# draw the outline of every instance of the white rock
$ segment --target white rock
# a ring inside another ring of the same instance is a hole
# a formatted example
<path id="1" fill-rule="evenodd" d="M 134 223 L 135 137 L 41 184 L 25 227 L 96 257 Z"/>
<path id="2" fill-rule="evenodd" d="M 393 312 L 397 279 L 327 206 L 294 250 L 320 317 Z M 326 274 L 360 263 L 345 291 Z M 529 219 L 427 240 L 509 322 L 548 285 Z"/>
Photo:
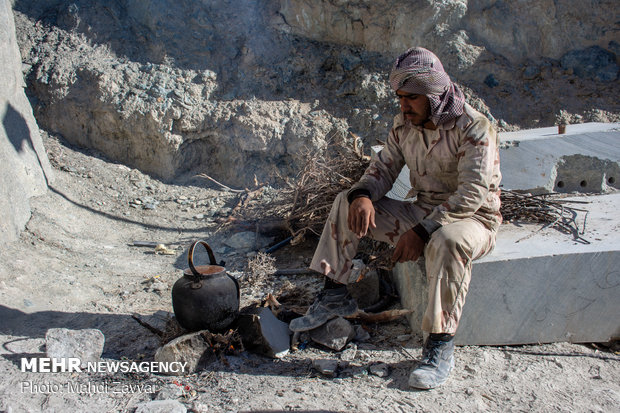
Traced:
<path id="1" fill-rule="evenodd" d="M 105 337 L 101 331 L 96 329 L 72 330 L 61 328 L 52 328 L 47 331 L 46 336 L 46 348 L 47 356 L 51 358 L 67 358 L 76 357 L 80 359 L 81 363 L 81 367 L 86 367 L 88 362 L 98 362 L 103 352 Z"/>

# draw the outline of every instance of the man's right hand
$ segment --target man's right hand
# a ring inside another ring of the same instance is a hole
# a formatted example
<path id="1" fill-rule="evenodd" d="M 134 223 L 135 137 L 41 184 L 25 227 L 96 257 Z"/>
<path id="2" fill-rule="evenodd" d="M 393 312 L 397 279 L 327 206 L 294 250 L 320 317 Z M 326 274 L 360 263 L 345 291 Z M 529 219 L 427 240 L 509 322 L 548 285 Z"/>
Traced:
<path id="1" fill-rule="evenodd" d="M 366 197 L 357 197 L 349 204 L 348 223 L 348 228 L 360 238 L 367 234 L 369 227 L 376 228 L 375 221 L 375 210 L 371 200 Z"/>

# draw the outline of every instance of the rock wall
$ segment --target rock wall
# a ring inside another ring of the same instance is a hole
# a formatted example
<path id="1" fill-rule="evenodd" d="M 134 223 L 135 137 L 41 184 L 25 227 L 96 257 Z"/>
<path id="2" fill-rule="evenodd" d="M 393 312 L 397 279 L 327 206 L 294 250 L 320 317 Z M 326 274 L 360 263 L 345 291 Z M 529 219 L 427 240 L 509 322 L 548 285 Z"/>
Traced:
<path id="1" fill-rule="evenodd" d="M 31 107 L 24 92 L 25 83 L 22 76 L 20 55 L 16 40 L 12 9 L 8 0 L 0 0 L 0 59 L 2 63 L 0 69 L 0 117 L 2 124 L 0 128 L 0 244 L 15 240 L 30 217 L 29 199 L 33 196 L 44 194 L 51 171 L 41 140 L 38 127 L 34 118 Z"/>
<path id="2" fill-rule="evenodd" d="M 503 129 L 552 125 L 558 113 L 568 113 L 572 122 L 618 120 L 620 116 L 617 54 L 620 48 L 613 37 L 617 30 L 613 1 L 572 2 L 567 0 L 545 1 L 385 0 L 247 0 L 208 2 L 185 0 L 72 0 L 16 0 L 14 5 L 22 56 L 28 68 L 28 84 L 38 122 L 46 129 L 63 135 L 68 141 L 98 150 L 109 157 L 164 179 L 175 179 L 185 174 L 203 172 L 230 185 L 247 186 L 257 180 L 274 183 L 296 174 L 310 153 L 316 153 L 333 140 L 349 144 L 348 130 L 361 136 L 368 145 L 384 139 L 398 106 L 385 80 L 394 57 L 412 45 L 421 45 L 436 52 L 454 79 L 463 85 L 470 102 Z"/>
<path id="3" fill-rule="evenodd" d="M 542 58 L 558 59 L 572 50 L 595 46 L 617 48 L 617 2 L 610 0 L 577 2 L 570 0 L 540 0 L 536 1 L 484 0 L 471 1 L 463 0 L 384 0 L 380 1 L 366 0 L 351 1 L 333 0 L 281 0 L 280 13 L 292 32 L 321 41 L 355 45 L 368 50 L 396 54 L 414 45 L 421 45 L 456 59 L 451 63 L 466 69 L 475 64 L 478 57 L 485 52 L 502 58 L 515 65 L 523 64 L 528 60 L 538 60 Z"/>

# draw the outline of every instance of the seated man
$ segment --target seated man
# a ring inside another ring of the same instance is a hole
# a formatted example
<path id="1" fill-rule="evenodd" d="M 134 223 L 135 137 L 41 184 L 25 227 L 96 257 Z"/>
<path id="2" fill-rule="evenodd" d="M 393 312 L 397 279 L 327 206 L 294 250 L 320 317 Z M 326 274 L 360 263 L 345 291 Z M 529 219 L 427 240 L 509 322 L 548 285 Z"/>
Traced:
<path id="1" fill-rule="evenodd" d="M 318 327 L 333 317 L 352 315 L 357 309 L 357 305 L 347 292 L 346 284 L 355 282 L 358 275 L 352 271 L 352 263 L 361 237 L 366 236 L 395 245 L 392 259 L 396 262 L 414 261 L 424 254 L 428 284 L 428 304 L 423 318 L 422 329 L 430 334 L 424 345 L 421 361 L 410 375 L 409 383 L 413 388 L 428 389 L 444 383 L 454 365 L 454 338 L 470 281 L 472 261 L 490 252 L 494 247 L 496 233 L 501 222 L 499 190 L 500 179 L 498 143 L 496 133 L 489 120 L 466 103 L 462 91 L 450 79 L 438 58 L 431 52 L 422 48 L 411 48 L 397 59 L 390 74 L 390 83 L 400 101 L 401 113 L 397 115 L 384 147 L 359 181 L 349 191 L 339 194 L 333 205 L 310 267 L 326 276 L 325 287 L 305 316 L 291 321 L 290 328 L 294 331 L 305 331 Z M 385 197 L 405 164 L 409 167 L 411 190 L 407 196 L 416 200 L 397 201 Z"/>

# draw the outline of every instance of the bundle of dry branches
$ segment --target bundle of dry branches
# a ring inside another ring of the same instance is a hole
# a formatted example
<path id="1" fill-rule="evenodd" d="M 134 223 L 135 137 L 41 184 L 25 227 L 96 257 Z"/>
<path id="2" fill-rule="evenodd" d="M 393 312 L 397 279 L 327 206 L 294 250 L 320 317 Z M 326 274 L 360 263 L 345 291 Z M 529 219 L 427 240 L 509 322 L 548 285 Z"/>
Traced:
<path id="1" fill-rule="evenodd" d="M 289 186 L 292 201 L 285 217 L 289 228 L 293 236 L 310 231 L 316 234 L 320 235 L 334 200 L 339 193 L 350 188 L 362 175 L 369 163 L 369 159 L 363 158 L 352 152 L 343 150 L 333 155 L 322 158 L 315 158 L 309 161 L 305 166 L 296 182 Z"/>
<path id="2" fill-rule="evenodd" d="M 362 175 L 369 164 L 370 158 L 363 155 L 357 142 L 359 138 L 355 136 L 353 148 L 338 146 L 331 147 L 323 153 L 306 153 L 307 163 L 294 180 L 286 180 L 287 185 L 278 191 L 278 196 L 267 204 L 249 202 L 262 188 L 242 194 L 242 199 L 235 211 L 236 218 L 246 222 L 253 222 L 257 228 L 274 227 L 286 228 L 290 233 L 294 244 L 301 241 L 308 231 L 317 235 L 321 234 L 332 204 L 337 194 L 350 188 Z M 588 242 L 581 237 L 585 230 L 585 220 L 587 216 L 587 210 L 570 207 L 566 204 L 578 202 L 560 199 L 561 194 L 530 195 L 502 189 L 501 196 L 502 203 L 501 210 L 505 222 L 516 221 L 538 223 L 544 224 L 542 228 L 553 227 L 565 233 L 573 235 L 574 239 L 583 242 Z M 583 225 L 580 229 L 576 220 L 578 211 L 585 213 Z M 388 255 L 388 251 L 383 251 L 382 255 Z"/>
<path id="3" fill-rule="evenodd" d="M 540 223 L 544 225 L 541 229 L 548 227 L 552 227 L 562 232 L 573 236 L 576 241 L 589 244 L 582 236 L 585 232 L 588 210 L 571 207 L 566 204 L 574 203 L 588 203 L 580 201 L 562 199 L 560 194 L 546 194 L 534 195 L 527 193 L 520 193 L 504 189 L 502 189 L 501 196 L 501 212 L 505 222 L 523 222 Z M 584 212 L 583 224 L 580 227 L 577 222 L 578 212 Z"/>
<path id="4" fill-rule="evenodd" d="M 277 197 L 266 203 L 245 201 L 253 195 L 260 192 L 262 188 L 242 194 L 241 208 L 234 208 L 234 220 L 238 220 L 255 223 L 257 228 L 284 228 L 289 231 L 295 242 L 300 242 L 308 231 L 315 234 L 320 235 L 333 201 L 339 192 L 349 189 L 362 175 L 369 164 L 370 158 L 362 155 L 361 151 L 338 145 L 332 145 L 321 153 L 313 153 L 309 152 L 303 157 L 307 160 L 302 170 L 293 180 L 285 178 L 286 186 L 278 190 Z"/>

